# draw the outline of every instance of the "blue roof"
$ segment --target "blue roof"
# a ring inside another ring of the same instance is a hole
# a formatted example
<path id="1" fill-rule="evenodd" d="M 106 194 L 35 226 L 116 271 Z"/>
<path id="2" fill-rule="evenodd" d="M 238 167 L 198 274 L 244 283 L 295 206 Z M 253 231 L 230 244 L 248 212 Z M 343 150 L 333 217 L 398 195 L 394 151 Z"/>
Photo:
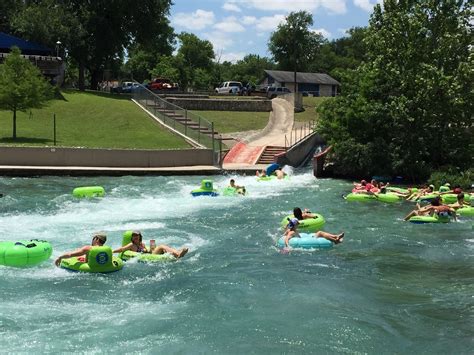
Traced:
<path id="1" fill-rule="evenodd" d="M 12 46 L 17 46 L 21 50 L 22 54 L 33 55 L 51 55 L 53 51 L 51 49 L 39 44 L 33 42 L 27 41 L 17 37 L 1 32 L 0 33 L 0 52 L 9 52 Z"/>

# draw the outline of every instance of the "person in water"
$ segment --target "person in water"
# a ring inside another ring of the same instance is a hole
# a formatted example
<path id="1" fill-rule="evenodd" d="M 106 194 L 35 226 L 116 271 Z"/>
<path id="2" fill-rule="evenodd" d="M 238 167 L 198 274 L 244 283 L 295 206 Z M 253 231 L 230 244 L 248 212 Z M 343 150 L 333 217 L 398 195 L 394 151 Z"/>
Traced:
<path id="1" fill-rule="evenodd" d="M 432 184 L 425 188 L 421 189 L 421 191 L 419 191 L 410 195 L 406 200 L 415 201 L 421 197 L 428 194 L 433 194 L 434 192 L 435 186 Z"/>
<path id="2" fill-rule="evenodd" d="M 238 194 L 240 194 L 245 195 L 246 191 L 245 186 L 240 186 L 235 184 L 235 180 L 233 179 L 231 179 L 229 185 L 229 187 L 234 188 Z"/>
<path id="3" fill-rule="evenodd" d="M 98 246 L 102 246 L 106 243 L 107 237 L 105 234 L 101 233 L 95 233 L 93 236 L 92 240 L 91 245 L 87 245 L 73 251 L 64 254 L 59 257 L 55 260 L 55 264 L 56 266 L 60 266 L 61 260 L 66 258 L 77 257 L 85 256 L 83 260 L 85 262 L 87 262 L 87 258 L 89 253 L 92 248 L 93 247 Z"/>
<path id="4" fill-rule="evenodd" d="M 404 219 L 405 221 L 409 220 L 412 216 L 425 216 L 429 215 L 432 216 L 436 214 L 440 217 L 447 217 L 452 216 L 456 221 L 456 214 L 455 209 L 447 205 L 442 205 L 440 195 L 432 199 L 430 205 L 422 207 L 418 204 L 415 210 L 411 211 Z"/>
<path id="5" fill-rule="evenodd" d="M 148 250 L 143 242 L 143 238 L 141 232 L 137 231 L 133 231 L 130 243 L 126 245 L 116 249 L 112 252 L 116 253 L 120 253 L 129 250 L 135 252 L 141 253 L 162 254 L 169 253 L 177 258 L 181 258 L 188 252 L 188 248 L 182 248 L 179 250 L 174 249 L 166 245 L 159 245 L 152 251 Z"/>
<path id="6" fill-rule="evenodd" d="M 457 200 L 455 203 L 447 205 L 455 210 L 456 210 L 463 207 L 470 206 L 470 203 L 469 203 L 464 200 L 465 196 L 465 194 L 461 192 L 457 194 Z"/>
<path id="7" fill-rule="evenodd" d="M 305 219 L 316 218 L 317 216 L 318 215 L 311 213 L 306 207 L 303 212 L 301 209 L 302 208 L 296 207 L 293 210 L 293 214 L 295 218 L 296 218 L 300 221 Z"/>
<path id="8" fill-rule="evenodd" d="M 290 218 L 285 230 L 284 237 L 284 242 L 286 247 L 289 247 L 289 240 L 295 237 L 300 238 L 297 228 L 299 221 L 297 218 Z M 338 244 L 342 242 L 344 237 L 344 233 L 337 235 L 322 231 L 317 231 L 314 235 L 315 238 L 324 238 Z"/>

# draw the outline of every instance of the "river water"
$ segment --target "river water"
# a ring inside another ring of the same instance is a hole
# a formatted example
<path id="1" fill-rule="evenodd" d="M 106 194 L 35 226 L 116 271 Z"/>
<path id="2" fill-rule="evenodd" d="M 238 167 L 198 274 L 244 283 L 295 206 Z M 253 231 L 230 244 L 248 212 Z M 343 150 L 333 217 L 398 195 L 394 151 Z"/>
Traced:
<path id="1" fill-rule="evenodd" d="M 412 207 L 409 203 L 394 204 L 345 202 L 340 196 L 351 189 L 351 184 L 341 180 L 315 180 L 310 173 L 302 172 L 285 181 L 256 182 L 255 177 L 236 176 L 237 184 L 245 185 L 250 194 L 245 197 L 191 197 L 189 191 L 198 186 L 202 177 L 111 177 L 77 178 L 70 177 L 0 178 L 0 189 L 6 196 L 0 200 L 0 240 L 43 239 L 52 242 L 54 258 L 65 252 L 89 243 L 93 232 L 104 231 L 108 234 L 107 244 L 118 247 L 124 230 L 140 229 L 146 240 L 152 238 L 175 247 L 186 246 L 191 251 L 180 261 L 150 265 L 129 261 L 122 271 L 106 275 L 73 273 L 54 267 L 53 258 L 37 267 L 18 269 L 0 266 L 0 353 L 78 352 L 197 353 L 241 354 L 308 353 L 449 353 L 454 354 L 473 353 L 474 236 L 471 219 L 447 224 L 415 225 L 401 220 Z M 296 206 L 306 207 L 323 215 L 327 220 L 324 230 L 335 233 L 346 231 L 345 241 L 328 251 L 293 251 L 284 255 L 275 247 L 281 219 Z M 75 186 L 103 185 L 108 195 L 103 199 L 77 200 L 70 195 Z M 232 176 L 215 176 L 215 186 L 224 187 Z"/>

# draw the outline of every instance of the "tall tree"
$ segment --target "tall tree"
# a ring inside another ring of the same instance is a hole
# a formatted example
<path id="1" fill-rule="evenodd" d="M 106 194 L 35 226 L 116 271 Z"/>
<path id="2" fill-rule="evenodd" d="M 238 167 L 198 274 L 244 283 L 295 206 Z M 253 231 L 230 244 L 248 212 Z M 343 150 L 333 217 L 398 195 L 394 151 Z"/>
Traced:
<path id="1" fill-rule="evenodd" d="M 38 68 L 22 57 L 20 50 L 14 46 L 2 65 L 0 63 L 0 109 L 12 111 L 13 114 L 12 135 L 13 140 L 17 138 L 17 132 L 16 119 L 17 111 L 25 111 L 32 108 L 39 108 L 43 106 L 46 101 L 52 97 L 52 87 L 46 81 L 40 72 Z"/>
<path id="2" fill-rule="evenodd" d="M 286 18 L 286 21 L 278 26 L 276 31 L 272 33 L 268 45 L 269 50 L 272 54 L 274 59 L 282 70 L 291 70 L 306 71 L 314 59 L 323 40 L 322 35 L 313 31 L 310 29 L 313 24 L 313 19 L 311 13 L 304 11 L 290 13 Z"/>
<path id="3" fill-rule="evenodd" d="M 202 69 L 211 72 L 213 62 L 212 61 L 215 56 L 212 44 L 208 41 L 199 39 L 196 35 L 189 33 L 183 32 L 177 36 L 180 44 L 176 57 L 176 63 L 180 71 L 180 85 L 184 88 L 189 86 L 193 86 L 196 74 L 196 69 Z M 203 77 L 203 73 L 201 72 L 199 77 Z"/>
<path id="4" fill-rule="evenodd" d="M 225 80 L 236 80 L 244 82 L 250 82 L 255 84 L 259 82 L 264 76 L 264 70 L 270 70 L 275 68 L 275 64 L 268 58 L 253 54 L 247 54 L 243 59 L 238 61 L 232 66 L 231 76 Z"/>
<path id="5" fill-rule="evenodd" d="M 172 0 L 143 0 L 138 7 L 135 0 L 97 0 L 93 1 L 73 0 L 43 0 L 25 3 L 24 9 L 18 14 L 16 23 L 20 24 L 18 30 L 26 38 L 33 39 L 37 36 L 48 37 L 60 37 L 69 55 L 74 59 L 79 69 L 79 88 L 84 88 L 86 70 L 90 73 L 90 87 L 95 89 L 103 71 L 115 66 L 123 61 L 125 50 L 134 48 L 138 45 L 148 51 L 157 51 L 161 54 L 170 54 L 173 40 L 173 32 L 169 24 L 168 15 Z M 58 32 L 62 27 L 66 27 L 67 31 Z M 54 38 L 54 43 L 58 40 Z"/>
<path id="6" fill-rule="evenodd" d="M 347 31 L 347 35 L 343 37 L 329 41 L 325 40 L 322 44 L 320 48 L 319 54 L 315 57 L 313 62 L 309 66 L 311 72 L 323 72 L 328 73 L 337 79 L 341 79 L 342 75 L 341 71 L 357 68 L 366 58 L 367 49 L 364 40 L 366 36 L 367 29 L 362 27 L 354 27 Z"/>
<path id="7" fill-rule="evenodd" d="M 348 174 L 395 173 L 419 179 L 426 178 L 430 171 L 445 165 L 451 165 L 462 168 L 472 166 L 473 151 L 472 140 L 473 131 L 472 118 L 474 100 L 472 87 L 473 77 L 472 34 L 472 1 L 436 0 L 410 1 L 385 0 L 383 6 L 377 5 L 371 17 L 366 39 L 367 51 L 367 61 L 345 79 L 341 96 L 322 105 L 320 130 L 335 146 L 336 162 L 340 172 Z"/>
<path id="8" fill-rule="evenodd" d="M 22 6 L 23 5 L 21 0 L 2 0 L 0 3 L 0 32 L 3 32 L 12 34 L 15 31 L 11 24 L 12 19 Z"/>

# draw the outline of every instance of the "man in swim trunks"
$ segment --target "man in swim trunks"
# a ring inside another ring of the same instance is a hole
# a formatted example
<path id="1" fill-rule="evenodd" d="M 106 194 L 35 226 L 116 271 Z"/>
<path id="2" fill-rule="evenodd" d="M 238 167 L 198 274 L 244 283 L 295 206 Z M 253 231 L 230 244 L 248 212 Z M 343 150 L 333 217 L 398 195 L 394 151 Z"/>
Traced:
<path id="1" fill-rule="evenodd" d="M 417 204 L 417 208 L 409 213 L 404 219 L 405 221 L 409 220 L 412 216 L 425 216 L 429 215 L 434 216 L 432 215 L 436 214 L 441 217 L 445 217 L 452 216 L 456 221 L 456 213 L 454 209 L 447 205 L 443 205 L 441 202 L 441 198 L 438 196 L 433 199 L 429 205 L 420 208 L 419 204 Z"/>
<path id="2" fill-rule="evenodd" d="M 68 253 L 66 253 L 62 255 L 55 260 L 55 265 L 59 267 L 60 264 L 62 259 L 74 257 L 78 257 L 85 256 L 84 258 L 84 262 L 87 262 L 87 258 L 89 251 L 93 248 L 91 247 L 99 246 L 103 246 L 107 240 L 107 236 L 103 233 L 94 233 L 93 236 L 92 240 L 91 245 L 87 245 Z"/>
<path id="3" fill-rule="evenodd" d="M 133 231 L 131 241 L 130 243 L 126 245 L 116 249 L 112 252 L 116 253 L 120 253 L 128 250 L 140 253 L 163 254 L 167 253 L 171 254 L 177 258 L 181 258 L 188 252 L 188 248 L 182 248 L 179 250 L 174 249 L 166 245 L 158 245 L 154 250 L 150 251 L 146 248 L 145 244 L 142 241 L 143 238 L 140 231 Z"/>

